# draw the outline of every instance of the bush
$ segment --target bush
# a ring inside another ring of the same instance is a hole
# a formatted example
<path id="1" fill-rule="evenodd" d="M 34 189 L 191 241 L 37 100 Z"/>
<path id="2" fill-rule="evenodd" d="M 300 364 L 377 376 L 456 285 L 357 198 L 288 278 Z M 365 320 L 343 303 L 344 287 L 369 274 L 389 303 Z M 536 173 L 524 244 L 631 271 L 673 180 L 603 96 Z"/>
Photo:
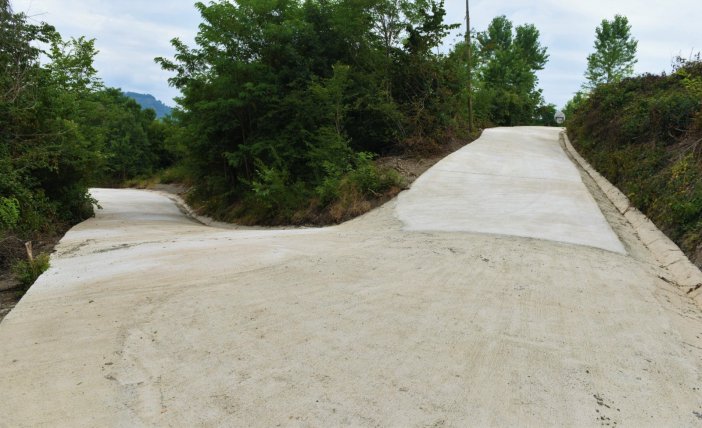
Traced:
<path id="1" fill-rule="evenodd" d="M 170 183 L 188 183 L 190 180 L 190 175 L 188 170 L 186 166 L 182 164 L 176 164 L 163 170 L 158 174 L 158 178 L 161 183 L 169 184 Z"/>
<path id="2" fill-rule="evenodd" d="M 326 165 L 327 171 L 327 176 L 315 190 L 322 204 L 327 206 L 340 200 L 348 200 L 350 195 L 354 195 L 355 198 L 370 199 L 379 197 L 393 187 L 402 187 L 402 177 L 394 170 L 387 168 L 378 168 L 373 161 L 374 154 L 366 152 L 356 153 L 352 168 L 342 174 L 339 169 L 330 164 Z"/>
<path id="3" fill-rule="evenodd" d="M 20 283 L 22 287 L 26 290 L 36 281 L 38 277 L 50 267 L 50 259 L 49 255 L 45 253 L 41 253 L 32 260 L 19 260 L 14 263 L 12 267 L 12 271 L 15 277 Z"/>
<path id="4" fill-rule="evenodd" d="M 0 197 L 0 230 L 4 229 L 8 229 L 14 227 L 19 220 L 19 202 L 14 198 L 10 198 Z"/>
<path id="5" fill-rule="evenodd" d="M 402 183 L 402 179 L 396 171 L 386 168 L 380 169 L 372 162 L 373 154 L 362 152 L 358 154 L 355 167 L 347 176 L 346 182 L 342 181 L 342 189 L 344 185 L 355 187 L 364 197 L 377 197 L 389 189 L 394 186 L 401 187 Z"/>

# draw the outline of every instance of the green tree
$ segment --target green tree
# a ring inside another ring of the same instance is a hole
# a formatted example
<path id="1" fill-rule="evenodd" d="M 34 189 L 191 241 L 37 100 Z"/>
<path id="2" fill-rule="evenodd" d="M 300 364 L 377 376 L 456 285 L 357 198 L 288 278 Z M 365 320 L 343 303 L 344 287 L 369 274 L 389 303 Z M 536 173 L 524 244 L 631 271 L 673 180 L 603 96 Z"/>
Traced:
<path id="1" fill-rule="evenodd" d="M 370 155 L 359 155 L 364 152 L 385 153 L 398 148 L 402 142 L 417 136 L 434 138 L 449 121 L 440 114 L 446 91 L 443 57 L 434 50 L 452 27 L 443 23 L 445 12 L 442 0 L 340 0 L 332 2 L 321 0 L 239 0 L 195 4 L 203 18 L 194 48 L 188 47 L 177 39 L 172 41 L 177 53 L 174 59 L 156 58 L 163 68 L 176 74 L 169 81 L 184 93 L 173 116 L 183 125 L 188 167 L 197 183 L 196 194 L 226 211 L 233 206 L 262 207 L 259 217 L 270 219 L 297 208 L 323 193 L 323 204 L 331 201 L 337 187 L 354 171 L 369 171 Z"/>
<path id="2" fill-rule="evenodd" d="M 504 16 L 498 16 L 492 20 L 486 31 L 478 33 L 476 50 L 477 68 L 480 80 L 477 85 L 476 105 L 477 115 L 485 121 L 497 125 L 509 125 L 530 124 L 538 121 L 541 115 L 539 109 L 543 103 L 542 91 L 537 88 L 538 82 L 536 72 L 543 69 L 548 59 L 547 48 L 540 46 L 538 29 L 530 24 L 518 26 L 513 30 L 513 24 Z"/>
<path id="3" fill-rule="evenodd" d="M 73 222 L 84 218 L 92 213 L 86 179 L 95 165 L 96 157 L 88 142 L 80 137 L 77 125 L 73 118 L 77 110 L 75 101 L 85 90 L 92 72 L 92 59 L 95 53 L 90 41 L 79 39 L 64 45 L 54 28 L 47 24 L 29 24 L 23 14 L 14 14 L 8 1 L 1 1 L 0 6 L 0 80 L 0 172 L 3 178 L 0 182 L 0 196 L 17 202 L 19 220 L 14 228 L 26 234 L 44 228 L 50 229 L 53 222 Z M 43 52 L 49 60 L 45 67 L 40 64 L 39 57 Z M 50 50 L 42 51 L 38 46 L 48 45 Z M 72 49 L 62 50 L 68 44 Z"/>
<path id="4" fill-rule="evenodd" d="M 584 88 L 592 91 L 598 84 L 616 82 L 633 74 L 634 66 L 637 61 L 636 56 L 638 42 L 631 36 L 631 26 L 626 16 L 616 15 L 613 20 L 603 19 L 600 25 L 596 28 L 595 51 L 587 57 L 588 65 L 585 73 L 586 81 Z"/>

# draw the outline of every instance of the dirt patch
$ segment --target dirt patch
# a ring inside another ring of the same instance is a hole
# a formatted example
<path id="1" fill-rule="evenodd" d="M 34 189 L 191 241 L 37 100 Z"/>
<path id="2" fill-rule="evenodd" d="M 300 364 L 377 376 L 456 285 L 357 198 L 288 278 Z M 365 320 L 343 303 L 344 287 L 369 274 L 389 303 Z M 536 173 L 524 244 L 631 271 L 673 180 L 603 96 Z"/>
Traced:
<path id="1" fill-rule="evenodd" d="M 14 308 L 21 298 L 22 294 L 23 294 L 21 290 L 16 288 L 0 291 L 0 323 L 8 313 Z"/>
<path id="2" fill-rule="evenodd" d="M 430 154 L 406 154 L 381 157 L 375 163 L 380 167 L 388 167 L 397 171 L 405 180 L 408 186 L 418 177 L 435 164 L 447 156 L 473 141 L 474 140 L 463 140 L 453 139 L 450 143 L 446 144 Z"/>
<path id="3" fill-rule="evenodd" d="M 24 292 L 17 282 L 13 277 L 9 271 L 9 266 L 0 273 L 0 323 L 8 313 L 14 308 L 21 298 Z"/>

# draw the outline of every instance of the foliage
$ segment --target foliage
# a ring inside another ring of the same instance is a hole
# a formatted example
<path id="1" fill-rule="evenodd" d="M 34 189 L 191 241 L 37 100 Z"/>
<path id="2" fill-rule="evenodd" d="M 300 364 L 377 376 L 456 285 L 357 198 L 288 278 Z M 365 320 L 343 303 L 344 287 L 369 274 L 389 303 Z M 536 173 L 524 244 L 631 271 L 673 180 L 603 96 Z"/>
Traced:
<path id="1" fill-rule="evenodd" d="M 633 203 L 647 215 L 693 259 L 702 262 L 702 110 L 699 93 L 694 90 L 702 79 L 702 61 L 679 62 L 672 75 L 645 75 L 599 86 L 580 104 L 569 123 L 569 130 L 576 145 L 598 170 L 624 191 Z"/>
<path id="2" fill-rule="evenodd" d="M 557 107 L 553 104 L 542 104 L 536 108 L 534 119 L 532 123 L 543 126 L 559 126 L 555 119 L 555 116 L 557 112 Z"/>
<path id="3" fill-rule="evenodd" d="M 4 178 L 0 183 L 0 195 L 5 203 L 11 199 L 20 216 L 14 225 L 2 224 L 6 228 L 13 228 L 25 233 L 49 227 L 53 222 L 72 222 L 80 220 L 93 213 L 87 194 L 86 180 L 98 159 L 88 142 L 78 137 L 76 123 L 69 118 L 74 114 L 76 98 L 89 91 L 96 83 L 91 63 L 94 52 L 92 41 L 80 39 L 63 42 L 53 28 L 46 24 L 30 25 L 22 14 L 14 14 L 6 1 L 0 3 L 0 47 L 0 67 L 3 71 L 0 75 L 0 175 Z M 45 67 L 39 64 L 40 49 L 33 46 L 34 42 L 43 42 L 50 48 L 45 53 L 50 61 Z"/>
<path id="4" fill-rule="evenodd" d="M 585 76 L 587 80 L 585 88 L 590 90 L 603 83 L 617 82 L 633 74 L 633 66 L 637 62 L 636 55 L 638 42 L 631 35 L 631 27 L 626 16 L 616 15 L 612 21 L 604 19 L 596 29 L 595 52 L 589 55 L 587 59 L 588 64 Z"/>
<path id="5" fill-rule="evenodd" d="M 15 277 L 20 283 L 24 290 L 27 290 L 38 278 L 38 277 L 50 267 L 50 258 L 48 254 L 42 253 L 31 260 L 19 260 L 14 263 L 12 267 L 12 271 Z"/>
<path id="6" fill-rule="evenodd" d="M 19 203 L 16 198 L 12 198 L 0 197 L 0 228 L 5 229 L 12 228 L 18 223 L 19 219 Z"/>
<path id="7" fill-rule="evenodd" d="M 537 89 L 538 79 L 535 72 L 544 68 L 548 58 L 545 47 L 540 46 L 539 33 L 535 26 L 529 24 L 518 26 L 513 30 L 513 24 L 504 16 L 498 16 L 492 20 L 486 31 L 477 34 L 476 57 L 480 81 L 477 86 L 476 105 L 476 116 L 486 122 L 496 125 L 513 125 L 539 123 L 548 124 L 551 120 L 544 117 L 551 108 L 543 105 L 542 90 Z"/>
<path id="8" fill-rule="evenodd" d="M 157 120 L 154 110 L 149 109 L 143 110 L 136 101 L 122 94 L 119 89 L 105 88 L 88 95 L 78 102 L 82 112 L 76 120 L 81 134 L 89 137 L 94 149 L 99 153 L 99 162 L 91 180 L 91 184 L 112 185 L 118 184 L 130 178 L 152 174 L 155 170 L 171 165 L 177 156 L 168 149 L 166 139 L 170 122 Z"/>
<path id="9" fill-rule="evenodd" d="M 574 95 L 566 104 L 563 109 L 566 119 L 565 120 L 565 125 L 568 126 L 572 117 L 576 114 L 576 112 L 584 103 L 587 98 L 587 94 L 581 91 L 577 91 Z"/>
<path id="10" fill-rule="evenodd" d="M 186 162 L 196 184 L 195 197 L 215 204 L 212 211 L 224 213 L 232 206 L 242 212 L 257 211 L 262 219 L 290 218 L 295 210 L 304 209 L 321 188 L 330 189 L 331 183 L 341 186 L 341 177 L 361 169 L 358 152 L 384 153 L 401 150 L 403 142 L 415 138 L 435 140 L 455 123 L 453 113 L 441 111 L 451 78 L 443 70 L 444 57 L 434 52 L 453 25 L 444 25 L 445 10 L 442 1 L 375 0 L 368 2 L 341 0 L 337 2 L 280 0 L 265 2 L 258 0 L 240 0 L 235 3 L 223 1 L 196 4 L 203 18 L 194 48 L 186 47 L 178 38 L 172 41 L 177 53 L 174 59 L 157 58 L 163 68 L 176 73 L 170 82 L 183 92 L 174 116 L 182 126 Z M 320 194 L 324 204 L 330 203 L 336 191 L 328 190 Z"/>
<path id="11" fill-rule="evenodd" d="M 315 190 L 323 206 L 328 205 L 342 198 L 343 193 L 355 192 L 361 196 L 368 197 L 377 196 L 389 188 L 402 186 L 402 178 L 392 169 L 380 169 L 372 162 L 373 154 L 366 152 L 361 152 L 356 154 L 353 164 L 349 166 L 347 170 L 339 170 L 327 163 L 328 170 L 325 178 Z"/>
<path id="12" fill-rule="evenodd" d="M 31 24 L 24 15 L 13 13 L 8 0 L 0 0 L 0 178 L 0 237 L 4 240 L 0 252 L 0 267 L 6 267 L 17 254 L 17 247 L 24 241 L 57 235 L 70 226 L 93 215 L 93 201 L 88 192 L 88 186 L 98 184 L 110 184 L 136 174 L 148 173 L 171 162 L 173 157 L 167 146 L 171 124 L 156 121 L 152 110 L 143 110 L 133 101 L 123 96 L 119 90 L 104 87 L 92 65 L 96 53 L 94 41 L 81 37 L 64 40 L 53 27 L 45 23 Z"/>

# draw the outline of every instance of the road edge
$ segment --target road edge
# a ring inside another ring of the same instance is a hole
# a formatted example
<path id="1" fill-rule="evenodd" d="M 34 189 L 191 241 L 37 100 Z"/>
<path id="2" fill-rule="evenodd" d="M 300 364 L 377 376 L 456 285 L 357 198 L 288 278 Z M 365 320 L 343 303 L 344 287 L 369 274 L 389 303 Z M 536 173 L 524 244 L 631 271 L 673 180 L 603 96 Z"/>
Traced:
<path id="1" fill-rule="evenodd" d="M 568 153 L 593 180 L 606 196 L 631 225 L 640 240 L 651 253 L 664 271 L 668 273 L 669 277 L 663 279 L 676 285 L 689 295 L 702 307 L 702 271 L 693 264 L 677 245 L 661 231 L 657 227 L 651 220 L 635 207 L 631 203 L 627 196 L 592 167 L 573 147 L 565 130 L 560 132 L 559 138 Z"/>
<path id="2" fill-rule="evenodd" d="M 138 189 L 156 193 L 172 201 L 182 214 L 193 221 L 207 227 L 212 227 L 220 229 L 239 230 L 277 230 L 304 229 L 311 228 L 304 226 L 248 226 L 225 222 L 216 220 L 211 217 L 199 214 L 189 205 L 185 199 L 178 194 L 172 193 L 168 191 L 156 189 Z"/>

